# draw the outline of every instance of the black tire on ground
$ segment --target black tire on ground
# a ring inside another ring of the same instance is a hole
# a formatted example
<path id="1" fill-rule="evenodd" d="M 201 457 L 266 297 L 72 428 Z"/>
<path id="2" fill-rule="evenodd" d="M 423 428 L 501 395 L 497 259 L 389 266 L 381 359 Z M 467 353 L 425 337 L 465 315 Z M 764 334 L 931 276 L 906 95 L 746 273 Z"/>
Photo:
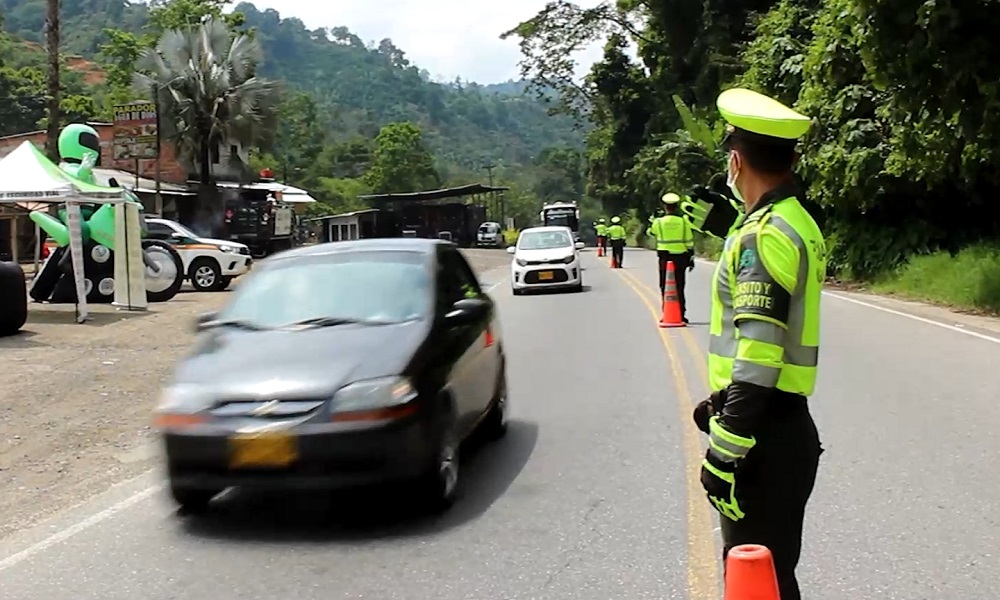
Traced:
<path id="1" fill-rule="evenodd" d="M 234 278 L 230 276 L 226 276 L 221 279 L 222 283 L 218 291 L 222 291 L 228 288 Z"/>
<path id="2" fill-rule="evenodd" d="M 176 485 L 171 482 L 170 489 L 171 496 L 180 509 L 185 513 L 190 514 L 203 514 L 208 510 L 211 500 L 223 490 L 208 490 L 197 488 L 190 488 Z"/>
<path id="3" fill-rule="evenodd" d="M 31 298 L 37 302 L 43 302 L 49 300 L 62 274 L 59 264 L 61 259 L 67 251 L 67 247 L 58 247 L 53 251 L 42 265 L 32 284 L 30 292 Z"/>
<path id="4" fill-rule="evenodd" d="M 26 321 L 28 312 L 27 293 L 27 286 L 24 272 L 18 264 L 10 262 L 0 262 L 0 337 L 12 335 L 19 331 Z"/>
<path id="5" fill-rule="evenodd" d="M 192 286 L 196 291 L 203 292 L 212 292 L 224 289 L 220 265 L 216 260 L 206 257 L 202 257 L 194 260 L 191 265 L 187 274 Z"/>
<path id="6" fill-rule="evenodd" d="M 486 438 L 492 440 L 497 440 L 501 438 L 506 434 L 508 425 L 508 414 L 509 408 L 505 362 L 501 356 L 500 370 L 498 377 L 497 388 L 491 409 L 482 424 L 482 431 Z"/>
<path id="7" fill-rule="evenodd" d="M 430 513 L 440 513 L 445 511 L 453 505 L 457 495 L 460 470 L 459 466 L 460 446 L 453 426 L 449 426 L 445 432 L 440 438 L 432 463 L 428 466 L 426 471 L 415 483 L 415 494 L 420 507 Z"/>
<path id="8" fill-rule="evenodd" d="M 154 260 L 160 263 L 163 268 L 170 267 L 170 273 L 175 274 L 172 281 L 156 277 L 147 266 L 146 270 L 147 301 L 152 303 L 169 301 L 178 293 L 183 283 L 185 276 L 182 259 L 177 251 L 167 243 L 157 240 L 142 240 L 143 251 L 154 256 Z M 167 262 L 168 256 L 172 265 Z"/>

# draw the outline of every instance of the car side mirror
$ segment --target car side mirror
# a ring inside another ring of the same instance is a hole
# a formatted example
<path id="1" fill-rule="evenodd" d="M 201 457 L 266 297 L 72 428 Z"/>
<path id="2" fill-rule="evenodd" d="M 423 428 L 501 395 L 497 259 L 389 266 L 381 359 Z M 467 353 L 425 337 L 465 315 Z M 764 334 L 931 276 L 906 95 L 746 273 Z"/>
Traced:
<path id="1" fill-rule="evenodd" d="M 578 250 L 584 249 L 586 245 L 585 246 L 585 242 L 579 241 L 575 243 L 575 248 Z"/>
<path id="2" fill-rule="evenodd" d="M 489 308 L 488 302 L 479 298 L 464 298 L 454 303 L 450 311 L 445 316 L 445 322 L 450 326 L 457 326 L 469 324 L 476 322 L 482 319 L 487 315 Z"/>
<path id="3" fill-rule="evenodd" d="M 217 319 L 219 313 L 213 312 L 207 312 L 198 315 L 196 318 L 195 331 L 199 332 L 205 329 Z"/>
<path id="4" fill-rule="evenodd" d="M 515 246 L 509 246 L 506 248 L 506 252 L 509 254 L 514 254 L 516 250 Z"/>

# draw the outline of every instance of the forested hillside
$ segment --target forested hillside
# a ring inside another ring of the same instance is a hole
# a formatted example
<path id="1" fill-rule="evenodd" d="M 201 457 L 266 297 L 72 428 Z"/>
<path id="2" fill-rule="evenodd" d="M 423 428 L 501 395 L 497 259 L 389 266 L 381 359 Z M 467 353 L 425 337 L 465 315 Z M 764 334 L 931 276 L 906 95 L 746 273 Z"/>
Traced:
<path id="1" fill-rule="evenodd" d="M 383 125 L 406 121 L 416 125 L 433 156 L 442 185 L 488 180 L 486 166 L 492 166 L 496 182 L 513 186 L 512 203 L 523 204 L 522 221 L 538 211 L 538 187 L 552 187 L 544 181 L 574 179 L 544 165 L 546 149 L 581 149 L 584 133 L 570 117 L 549 117 L 546 105 L 524 92 L 526 83 L 512 82 L 484 86 L 470 82 L 435 82 L 387 38 L 370 47 L 343 26 L 309 31 L 300 20 L 244 3 L 237 5 L 228 19 L 236 30 L 251 32 L 264 51 L 258 75 L 285 82 L 283 117 L 274 144 L 254 160 L 257 165 L 266 164 L 298 185 L 318 188 L 330 203 L 341 208 L 359 187 L 353 183 L 329 183 L 364 169 L 374 149 L 374 141 Z M 190 16 L 217 11 L 227 3 L 216 0 L 156 0 L 149 5 L 111 0 L 62 0 L 62 20 L 64 63 L 64 121 L 108 117 L 111 105 L 135 95 L 129 89 L 136 60 L 143 48 L 152 46 L 164 30 L 185 24 Z M 42 49 L 45 12 L 45 0 L 0 0 L 5 35 L 0 40 L 0 61 L 7 65 L 0 82 L 0 98 L 8 98 L 9 105 L 0 109 L 0 135 L 34 128 L 43 120 L 44 56 Z M 562 198 L 583 192 L 567 188 L 558 193 Z M 362 166 L 343 162 L 347 154 Z M 301 145 L 303 134 L 315 143 Z M 307 123 L 302 114 L 312 115 Z"/>
<path id="2" fill-rule="evenodd" d="M 717 150 L 720 130 L 714 101 L 721 90 L 738 85 L 771 94 L 813 118 L 817 124 L 802 145 L 799 169 L 830 241 L 833 272 L 864 279 L 912 277 L 912 286 L 961 305 L 1000 308 L 1000 203 L 1000 46 L 995 39 L 1000 23 L 998 3 L 979 0 L 928 1 L 924 0 L 642 0 L 606 1 L 586 10 L 567 0 L 555 0 L 508 34 L 522 43 L 524 77 L 562 90 L 567 110 L 581 109 L 594 128 L 588 138 L 588 193 L 618 210 L 648 211 L 665 190 L 683 190 L 713 178 L 723 185 L 727 158 Z M 594 41 L 606 42 L 604 60 L 593 66 L 587 85 L 579 87 L 569 80 L 568 49 Z M 943 258 L 934 263 L 919 257 L 937 252 Z M 682 116 L 685 104 L 693 110 L 693 117 Z M 626 49 L 638 48 L 638 62 Z"/>

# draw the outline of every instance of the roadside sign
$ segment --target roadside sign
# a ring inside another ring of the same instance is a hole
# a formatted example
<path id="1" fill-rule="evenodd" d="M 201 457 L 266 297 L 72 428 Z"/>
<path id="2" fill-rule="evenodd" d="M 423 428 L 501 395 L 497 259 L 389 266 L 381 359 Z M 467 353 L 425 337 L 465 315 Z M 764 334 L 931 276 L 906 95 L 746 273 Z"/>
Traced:
<path id="1" fill-rule="evenodd" d="M 156 159 L 159 155 L 158 132 L 158 119 L 156 103 L 147 101 L 142 101 L 114 106 L 113 141 L 113 160 L 124 160 Z"/>

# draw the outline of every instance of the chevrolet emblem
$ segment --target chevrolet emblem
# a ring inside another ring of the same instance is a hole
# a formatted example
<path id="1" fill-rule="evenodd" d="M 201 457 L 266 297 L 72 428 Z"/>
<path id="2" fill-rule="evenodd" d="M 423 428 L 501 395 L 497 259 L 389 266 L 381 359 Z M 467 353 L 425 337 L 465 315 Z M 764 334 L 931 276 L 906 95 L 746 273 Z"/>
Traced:
<path id="1" fill-rule="evenodd" d="M 250 412 L 250 415 L 255 416 L 265 416 L 273 412 L 280 405 L 280 401 L 276 400 L 271 400 L 257 407 Z"/>

